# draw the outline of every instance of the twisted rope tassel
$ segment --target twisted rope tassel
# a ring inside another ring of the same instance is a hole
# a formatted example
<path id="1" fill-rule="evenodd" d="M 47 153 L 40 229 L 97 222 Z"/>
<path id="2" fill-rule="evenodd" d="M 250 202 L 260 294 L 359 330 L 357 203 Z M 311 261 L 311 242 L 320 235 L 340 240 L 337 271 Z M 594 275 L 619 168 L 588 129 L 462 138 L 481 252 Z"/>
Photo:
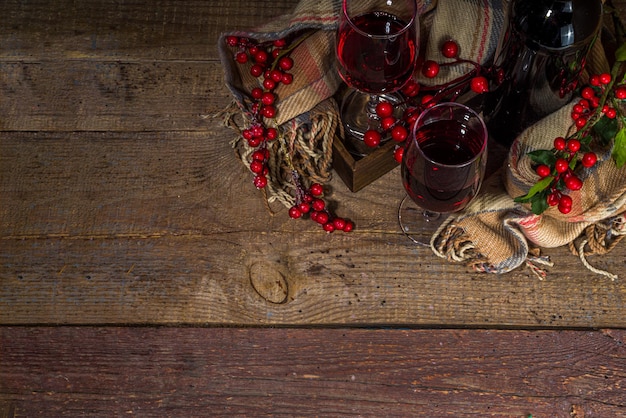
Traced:
<path id="1" fill-rule="evenodd" d="M 591 225 L 585 229 L 585 236 L 577 246 L 573 241 L 569 245 L 570 251 L 579 257 L 582 263 L 586 268 L 594 273 L 607 277 L 614 281 L 619 277 L 617 275 L 607 271 L 599 269 L 591 265 L 587 260 L 587 256 L 597 254 L 605 254 L 611 251 L 626 235 L 626 213 L 610 220 L 607 224 L 598 223 Z M 585 252 L 585 246 L 589 247 L 590 251 Z"/>

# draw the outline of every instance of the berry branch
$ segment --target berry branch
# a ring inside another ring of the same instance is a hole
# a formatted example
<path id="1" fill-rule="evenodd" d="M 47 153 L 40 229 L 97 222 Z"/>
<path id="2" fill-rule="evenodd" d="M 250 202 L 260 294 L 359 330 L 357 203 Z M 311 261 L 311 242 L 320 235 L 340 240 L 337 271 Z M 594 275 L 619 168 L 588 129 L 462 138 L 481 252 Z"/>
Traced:
<path id="1" fill-rule="evenodd" d="M 250 75 L 258 79 L 260 86 L 252 88 L 249 94 L 251 99 L 248 105 L 249 126 L 240 133 L 251 149 L 249 169 L 254 174 L 253 183 L 256 188 L 263 189 L 268 186 L 270 151 L 270 142 L 278 141 L 281 148 L 288 147 L 287 141 L 283 137 L 281 129 L 274 121 L 277 115 L 278 96 L 276 92 L 280 85 L 290 85 L 295 77 L 289 72 L 294 66 L 294 61 L 290 56 L 291 52 L 312 33 L 308 32 L 290 43 L 285 39 L 263 42 L 259 42 L 245 37 L 229 36 L 225 38 L 226 44 L 234 50 L 234 60 L 241 65 L 252 64 L 248 70 Z M 324 187 L 318 183 L 313 183 L 307 188 L 290 158 L 291 152 L 284 152 L 287 161 L 283 161 L 289 169 L 291 182 L 295 188 L 294 205 L 289 208 L 289 216 L 294 219 L 307 218 L 321 225 L 324 230 L 329 233 L 338 230 L 349 232 L 355 227 L 352 221 L 333 215 L 328 209 L 323 197 Z"/>
<path id="2" fill-rule="evenodd" d="M 395 105 L 406 108 L 401 118 L 394 118 L 394 105 L 388 102 L 382 101 L 376 106 L 376 113 L 380 120 L 380 130 L 371 129 L 365 132 L 363 140 L 365 144 L 371 147 L 375 147 L 379 145 L 384 137 L 389 136 L 398 143 L 393 156 L 400 164 L 409 134 L 418 117 L 423 110 L 443 101 L 454 101 L 467 91 L 471 90 L 476 94 L 482 94 L 489 91 L 489 82 L 488 77 L 502 78 L 502 74 L 495 73 L 492 68 L 484 67 L 477 62 L 459 57 L 459 44 L 452 39 L 444 41 L 440 48 L 440 52 L 444 57 L 453 60 L 447 62 L 439 63 L 433 60 L 427 60 L 422 64 L 421 73 L 427 78 L 433 78 L 437 77 L 442 67 L 468 64 L 473 67 L 470 71 L 459 77 L 446 83 L 432 86 L 423 86 L 413 79 L 409 80 L 399 92 L 403 99 Z"/>
<path id="3" fill-rule="evenodd" d="M 517 197 L 515 201 L 521 203 L 530 203 L 532 212 L 541 215 L 548 207 L 556 206 L 561 213 L 566 214 L 571 211 L 573 201 L 569 193 L 580 190 L 584 184 L 580 177 L 581 171 L 593 167 L 598 159 L 593 149 L 599 146 L 612 146 L 611 156 L 619 169 L 626 163 L 626 115 L 624 111 L 626 96 L 626 42 L 616 51 L 616 61 L 610 73 L 595 74 L 590 77 L 588 86 L 584 86 L 580 91 L 581 98 L 572 107 L 573 133 L 566 137 L 558 137 L 553 140 L 553 149 L 532 151 L 527 154 L 533 162 L 535 170 L 540 179 L 532 186 L 526 195 Z"/>

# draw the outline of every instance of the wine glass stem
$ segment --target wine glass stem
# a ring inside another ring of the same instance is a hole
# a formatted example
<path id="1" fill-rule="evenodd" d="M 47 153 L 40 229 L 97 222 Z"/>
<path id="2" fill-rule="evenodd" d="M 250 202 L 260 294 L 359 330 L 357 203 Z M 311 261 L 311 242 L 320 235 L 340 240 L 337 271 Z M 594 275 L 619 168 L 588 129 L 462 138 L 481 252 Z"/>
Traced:
<path id="1" fill-rule="evenodd" d="M 376 120 L 380 119 L 379 118 L 376 112 L 376 108 L 379 102 L 379 97 L 376 95 L 369 95 L 369 99 L 367 103 L 366 110 L 369 119 Z"/>
<path id="2" fill-rule="evenodd" d="M 425 221 L 427 222 L 431 222 L 439 219 L 441 215 L 441 213 L 427 210 L 423 210 L 422 215 L 423 216 Z"/>

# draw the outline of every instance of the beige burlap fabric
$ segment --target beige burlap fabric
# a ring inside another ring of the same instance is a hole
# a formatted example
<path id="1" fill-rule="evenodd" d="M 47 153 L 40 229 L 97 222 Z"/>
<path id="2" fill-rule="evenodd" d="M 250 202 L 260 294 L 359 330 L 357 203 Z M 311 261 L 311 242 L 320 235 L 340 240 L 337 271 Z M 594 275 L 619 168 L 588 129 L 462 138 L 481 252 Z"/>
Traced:
<path id="1" fill-rule="evenodd" d="M 551 149 L 554 137 L 566 135 L 572 129 L 571 106 L 566 106 L 524 131 L 514 142 L 505 165 L 502 170 L 486 181 L 480 194 L 464 211 L 448 219 L 448 225 L 432 238 L 433 249 L 437 255 L 473 265 L 478 270 L 495 273 L 508 272 L 526 263 L 543 277 L 544 271 L 537 267 L 546 260 L 538 257 L 538 248 L 551 248 L 569 244 L 573 250 L 590 270 L 615 278 L 615 272 L 602 272 L 593 268 L 586 260 L 586 255 L 607 252 L 626 234 L 626 228 L 624 223 L 626 207 L 626 167 L 618 169 L 613 161 L 610 148 L 595 148 L 599 161 L 593 168 L 581 170 L 578 174 L 584 182 L 582 190 L 570 193 L 574 203 L 572 211 L 566 215 L 560 213 L 555 206 L 540 215 L 534 215 L 528 207 L 514 202 L 514 197 L 525 195 L 538 179 L 527 153 L 539 149 Z"/>
<path id="2" fill-rule="evenodd" d="M 541 278 L 546 274 L 541 264 L 552 264 L 541 255 L 540 249 L 568 245 L 574 254 L 578 255 L 584 265 L 592 271 L 615 279 L 617 272 L 604 272 L 593 267 L 587 260 L 587 255 L 608 253 L 626 234 L 626 167 L 618 169 L 611 157 L 611 148 L 594 148 L 600 160 L 593 168 L 581 170 L 578 175 L 584 182 L 583 189 L 570 193 L 574 203 L 572 211 L 566 215 L 562 214 L 553 206 L 541 215 L 534 215 L 528 206 L 515 203 L 514 198 L 526 194 L 538 179 L 527 153 L 539 149 L 551 149 L 555 137 L 568 135 L 572 131 L 571 109 L 568 105 L 548 116 L 523 132 L 515 141 L 510 150 L 507 160 L 501 170 L 486 181 L 478 197 L 462 212 L 448 218 L 444 227 L 433 236 L 431 243 L 433 251 L 438 255 L 454 261 L 467 263 L 478 270 L 493 273 L 505 273 L 526 264 Z M 588 58 L 587 73 L 600 73 L 609 71 L 609 65 L 601 42 L 596 42 Z M 586 81 L 586 73 L 582 81 Z"/>

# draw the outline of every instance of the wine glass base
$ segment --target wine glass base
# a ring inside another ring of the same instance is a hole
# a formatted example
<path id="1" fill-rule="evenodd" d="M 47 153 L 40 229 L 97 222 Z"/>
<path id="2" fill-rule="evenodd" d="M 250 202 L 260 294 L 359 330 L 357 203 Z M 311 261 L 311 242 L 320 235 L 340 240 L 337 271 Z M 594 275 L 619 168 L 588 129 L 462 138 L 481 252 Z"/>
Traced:
<path id="1" fill-rule="evenodd" d="M 413 242 L 421 246 L 430 247 L 431 239 L 441 226 L 446 218 L 446 214 L 426 211 L 418 206 L 405 194 L 398 208 L 398 220 L 401 231 Z"/>
<path id="2" fill-rule="evenodd" d="M 363 140 L 366 131 L 372 129 L 381 131 L 380 124 L 380 118 L 376 115 L 375 110 L 376 104 L 381 101 L 385 101 L 394 105 L 394 116 L 398 119 L 402 117 L 405 107 L 403 104 L 403 99 L 400 95 L 392 93 L 387 93 L 376 95 L 372 95 L 355 90 L 349 90 L 344 97 L 342 101 L 340 112 L 345 135 L 344 142 L 347 150 L 356 157 L 364 157 L 376 149 L 365 144 Z M 381 137 L 381 144 L 385 143 L 391 139 L 390 133 Z"/>

